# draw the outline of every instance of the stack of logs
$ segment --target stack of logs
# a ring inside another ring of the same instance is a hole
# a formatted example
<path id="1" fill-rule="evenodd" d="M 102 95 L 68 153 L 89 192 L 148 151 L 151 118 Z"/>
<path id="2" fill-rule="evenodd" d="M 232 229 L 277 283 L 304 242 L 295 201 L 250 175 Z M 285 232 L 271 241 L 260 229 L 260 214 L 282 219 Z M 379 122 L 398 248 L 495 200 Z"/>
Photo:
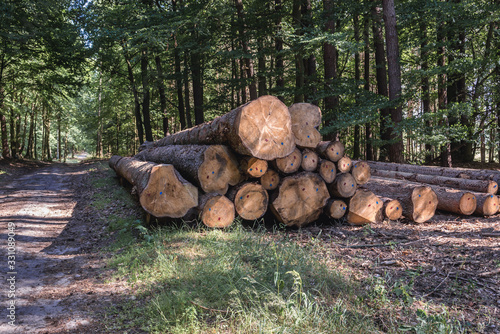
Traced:
<path id="1" fill-rule="evenodd" d="M 224 227 L 230 225 L 237 214 L 244 220 L 256 220 L 270 212 L 281 222 L 289 226 L 302 226 L 316 220 L 323 214 L 331 218 L 339 219 L 347 212 L 347 220 L 355 225 L 379 221 L 385 217 L 395 220 L 400 218 L 402 214 L 416 222 L 426 221 L 433 216 L 436 207 L 446 210 L 446 204 L 439 206 L 442 198 L 452 203 L 459 196 L 435 186 L 426 186 L 408 181 L 425 182 L 420 180 L 393 180 L 391 185 L 379 183 L 379 178 L 371 178 L 371 173 L 381 177 L 382 168 L 373 169 L 373 165 L 364 161 L 354 162 L 344 154 L 344 145 L 337 141 L 321 141 L 321 136 L 317 129 L 321 122 L 321 112 L 318 107 L 307 103 L 296 103 L 289 107 L 273 96 L 263 96 L 209 122 L 168 136 L 154 142 L 146 142 L 135 157 L 112 156 L 109 163 L 119 176 L 132 184 L 139 196 L 140 203 L 149 216 L 191 219 L 198 218 L 206 225 L 212 227 Z M 453 208 L 447 210 L 463 214 L 470 214 L 472 204 L 460 202 L 459 209 Z M 475 198 L 469 201 L 480 203 L 484 196 L 471 193 Z M 472 211 L 484 215 L 490 214 L 474 205 Z"/>

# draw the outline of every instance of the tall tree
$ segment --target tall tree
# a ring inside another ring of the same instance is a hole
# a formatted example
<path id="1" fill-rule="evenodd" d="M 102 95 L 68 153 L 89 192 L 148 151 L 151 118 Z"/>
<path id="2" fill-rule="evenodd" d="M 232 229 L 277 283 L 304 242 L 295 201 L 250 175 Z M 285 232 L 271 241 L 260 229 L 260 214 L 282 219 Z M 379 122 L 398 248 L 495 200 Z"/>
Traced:
<path id="1" fill-rule="evenodd" d="M 330 119 L 329 124 L 333 124 L 336 119 L 335 115 L 338 104 L 338 97 L 332 93 L 334 81 L 337 79 L 337 50 L 331 43 L 325 42 L 323 46 L 324 75 L 325 91 L 328 93 L 324 99 L 325 111 L 330 114 Z M 323 0 L 323 6 L 325 14 L 327 17 L 325 27 L 326 33 L 335 34 L 335 27 L 334 4 L 333 0 Z M 327 135 L 326 138 L 332 140 L 338 140 L 339 136 L 337 132 L 334 132 Z"/>

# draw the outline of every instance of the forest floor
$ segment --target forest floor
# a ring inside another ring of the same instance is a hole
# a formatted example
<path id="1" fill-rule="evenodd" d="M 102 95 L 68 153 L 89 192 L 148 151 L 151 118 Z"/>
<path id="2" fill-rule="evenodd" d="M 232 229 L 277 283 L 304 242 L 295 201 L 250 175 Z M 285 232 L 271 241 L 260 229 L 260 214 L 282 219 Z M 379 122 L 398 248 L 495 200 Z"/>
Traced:
<path id="1" fill-rule="evenodd" d="M 124 221 L 139 221 L 142 215 L 134 198 L 128 195 L 104 162 L 89 161 L 77 164 L 18 162 L 0 161 L 0 234 L 3 242 L 0 251 L 1 266 L 0 278 L 5 282 L 9 277 L 6 242 L 9 222 L 15 224 L 16 257 L 15 261 L 16 327 L 9 327 L 5 306 L 0 311 L 0 333 L 141 333 L 149 331 L 144 322 L 121 318 L 131 314 L 131 309 L 138 309 L 152 300 L 150 294 L 141 294 L 127 274 L 120 274 L 118 268 L 110 263 L 127 248 L 141 248 L 144 244 L 134 225 Z M 349 225 L 343 220 L 296 229 L 268 227 L 264 239 L 296 244 L 329 268 L 354 281 L 365 290 L 376 291 L 376 298 L 368 303 L 376 310 L 370 315 L 380 332 L 410 331 L 417 332 L 424 322 L 430 323 L 443 313 L 447 314 L 446 319 L 459 322 L 459 331 L 477 333 L 500 333 L 500 214 L 489 218 L 451 216 L 438 213 L 429 223 L 415 224 L 405 221 L 380 223 L 362 227 Z M 5 296 L 8 286 L 4 283 L 1 294 L 4 306 L 12 299 Z M 126 240 L 120 240 L 122 230 L 132 230 Z M 122 268 L 131 264 L 121 263 Z"/>

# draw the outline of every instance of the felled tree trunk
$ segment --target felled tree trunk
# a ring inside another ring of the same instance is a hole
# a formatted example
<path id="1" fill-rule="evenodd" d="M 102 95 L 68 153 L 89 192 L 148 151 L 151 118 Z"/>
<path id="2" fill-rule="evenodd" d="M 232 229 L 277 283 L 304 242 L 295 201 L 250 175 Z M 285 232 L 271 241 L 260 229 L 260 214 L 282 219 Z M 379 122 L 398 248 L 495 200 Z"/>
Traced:
<path id="1" fill-rule="evenodd" d="M 285 157 L 276 159 L 275 162 L 275 167 L 280 171 L 287 174 L 290 174 L 298 171 L 301 165 L 302 159 L 302 154 L 299 149 L 295 148 L 293 152 Z"/>
<path id="2" fill-rule="evenodd" d="M 387 179 L 376 177 L 372 177 L 368 183 L 363 186 L 363 188 L 368 189 L 376 194 L 380 196 L 396 199 L 400 202 L 403 208 L 403 215 L 407 218 L 415 222 L 420 223 L 427 221 L 433 217 L 438 204 L 438 199 L 436 193 L 428 186 L 418 185 L 407 182 L 399 182 L 396 180 Z"/>
<path id="3" fill-rule="evenodd" d="M 246 174 L 253 178 L 259 178 L 263 176 L 267 171 L 268 167 L 268 162 L 265 160 L 260 159 L 253 157 L 243 157 L 240 162 L 240 169 Z"/>
<path id="4" fill-rule="evenodd" d="M 349 202 L 349 211 L 347 215 L 347 221 L 352 224 L 359 225 L 363 225 L 383 221 L 383 216 L 381 210 L 383 206 L 383 200 L 377 196 L 373 192 L 363 189 L 358 189 Z"/>
<path id="5" fill-rule="evenodd" d="M 321 135 L 317 129 L 317 128 L 321 123 L 321 111 L 318 106 L 308 103 L 295 103 L 289 107 L 292 125 L 292 129 L 295 139 L 296 145 L 302 148 L 308 148 L 315 149 L 321 140 Z"/>
<path id="6" fill-rule="evenodd" d="M 329 217 L 336 219 L 339 219 L 343 217 L 347 211 L 347 205 L 344 201 L 337 199 L 329 199 L 325 207 L 325 214 Z"/>
<path id="7" fill-rule="evenodd" d="M 325 141 L 321 141 L 316 148 L 316 152 L 321 156 L 335 162 L 339 161 L 344 155 L 344 153 L 345 149 L 344 144 L 339 141 L 330 141 L 332 142 Z"/>
<path id="8" fill-rule="evenodd" d="M 172 165 L 158 164 L 147 162 L 139 161 L 133 158 L 113 156 L 109 161 L 109 165 L 120 176 L 124 178 L 135 187 L 139 196 L 140 203 L 146 212 L 155 217 L 163 217 L 178 218 L 182 217 L 192 208 L 198 206 L 198 189 L 183 178 L 175 169 Z"/>
<path id="9" fill-rule="evenodd" d="M 260 178 L 260 182 L 264 189 L 268 190 L 273 190 L 277 188 L 280 182 L 280 178 L 279 173 L 272 169 L 268 169 L 266 173 Z"/>
<path id="10" fill-rule="evenodd" d="M 384 203 L 384 205 L 381 211 L 382 211 L 384 216 L 390 220 L 394 221 L 399 219 L 402 217 L 403 213 L 402 204 L 397 200 L 385 197 L 380 197 L 381 199 Z"/>
<path id="11" fill-rule="evenodd" d="M 436 175 L 457 178 L 481 180 L 492 180 L 500 184 L 500 172 L 491 170 L 480 170 L 461 168 L 435 167 L 433 166 L 421 166 L 405 164 L 389 163 L 367 161 L 372 169 L 379 169 L 411 173 L 415 173 L 431 175 Z"/>
<path id="12" fill-rule="evenodd" d="M 269 197 L 267 192 L 260 183 L 245 183 L 230 190 L 227 197 L 234 202 L 236 212 L 237 212 L 242 219 L 247 220 L 254 220 L 262 217 L 268 209 Z"/>
<path id="13" fill-rule="evenodd" d="M 230 226 L 235 218 L 235 208 L 234 203 L 225 196 L 215 193 L 201 195 L 199 199 L 199 204 L 197 208 L 201 220 L 206 226 L 220 228 Z"/>
<path id="14" fill-rule="evenodd" d="M 343 156 L 337 163 L 337 168 L 340 173 L 346 173 L 351 171 L 352 165 L 352 161 L 349 157 L 345 156 Z"/>
<path id="15" fill-rule="evenodd" d="M 483 194 L 476 194 L 477 196 L 477 206 L 475 212 L 474 210 L 474 215 L 483 216 L 489 216 L 493 215 L 497 213 L 499 209 L 499 204 L 500 202 L 498 197 L 494 195 L 488 194 L 489 195 Z"/>
<path id="16" fill-rule="evenodd" d="M 328 160 L 321 160 L 319 165 L 318 166 L 318 172 L 319 174 L 327 184 L 334 182 L 337 173 L 335 164 L 332 161 Z"/>
<path id="17" fill-rule="evenodd" d="M 360 161 L 356 162 L 353 162 L 353 167 L 351 171 L 351 173 L 356 181 L 359 186 L 368 182 L 371 176 L 371 170 L 369 164 L 364 161 Z"/>
<path id="18" fill-rule="evenodd" d="M 160 163 L 172 164 L 178 170 L 190 181 L 194 183 L 207 193 L 215 192 L 224 195 L 227 191 L 229 185 L 235 185 L 240 182 L 241 176 L 236 159 L 227 147 L 222 145 L 171 145 L 144 150 L 135 156 L 139 160 Z"/>
<path id="19" fill-rule="evenodd" d="M 498 185 L 495 181 L 487 180 L 473 180 L 458 178 L 454 178 L 435 175 L 429 175 L 417 173 L 412 173 L 375 169 L 372 171 L 372 175 L 388 178 L 398 179 L 429 184 L 444 186 L 448 187 L 476 192 L 481 192 L 485 193 L 496 194 L 498 189 Z"/>
<path id="20" fill-rule="evenodd" d="M 280 100 L 272 96 L 262 96 L 257 99 L 247 103 L 212 121 L 165 137 L 155 142 L 142 145 L 141 149 L 171 145 L 205 145 L 222 144 L 230 146 L 236 152 L 245 155 L 253 156 L 260 159 L 271 160 L 289 155 L 295 147 L 295 143 L 290 116 L 288 109 Z"/>
<path id="21" fill-rule="evenodd" d="M 307 171 L 312 172 L 316 170 L 319 162 L 319 158 L 317 154 L 313 151 L 309 149 L 304 149 L 302 152 L 302 159 L 301 166 L 304 171 Z"/>
<path id="22" fill-rule="evenodd" d="M 329 197 L 328 191 L 326 185 L 319 175 L 309 172 L 303 172 L 298 174 L 286 177 L 281 184 L 278 191 L 273 194 L 270 206 L 271 210 L 278 220 L 288 226 L 303 226 L 316 220 L 321 213 Z"/>
<path id="23" fill-rule="evenodd" d="M 357 186 L 356 182 L 353 177 L 350 173 L 342 173 L 337 175 L 333 183 L 329 185 L 330 194 L 334 197 L 349 198 L 353 196 L 356 192 Z"/>

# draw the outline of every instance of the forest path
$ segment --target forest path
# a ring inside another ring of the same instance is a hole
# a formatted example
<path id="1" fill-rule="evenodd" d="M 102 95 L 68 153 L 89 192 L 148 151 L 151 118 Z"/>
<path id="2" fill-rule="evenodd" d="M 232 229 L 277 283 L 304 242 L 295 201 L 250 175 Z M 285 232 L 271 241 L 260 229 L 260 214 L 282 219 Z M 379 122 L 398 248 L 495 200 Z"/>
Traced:
<path id="1" fill-rule="evenodd" d="M 0 185 L 0 236 L 1 240 L 0 253 L 0 276 L 2 283 L 0 319 L 0 333 L 53 333 L 102 332 L 97 328 L 102 319 L 91 319 L 91 309 L 100 308 L 99 302 L 106 302 L 102 295 L 106 293 L 104 284 L 97 282 L 94 278 L 97 269 L 103 265 L 102 257 L 93 251 L 104 228 L 93 219 L 85 219 L 86 202 L 81 194 L 83 174 L 87 173 L 83 165 L 52 164 L 48 166 L 30 171 L 23 175 L 15 176 Z M 9 234 L 15 239 L 15 262 L 8 262 L 8 253 L 13 251 L 8 242 Z M 7 308 L 15 301 L 15 314 Z M 15 292 L 15 296 L 9 296 L 9 292 Z M 7 322 L 15 320 L 11 325 Z"/>

